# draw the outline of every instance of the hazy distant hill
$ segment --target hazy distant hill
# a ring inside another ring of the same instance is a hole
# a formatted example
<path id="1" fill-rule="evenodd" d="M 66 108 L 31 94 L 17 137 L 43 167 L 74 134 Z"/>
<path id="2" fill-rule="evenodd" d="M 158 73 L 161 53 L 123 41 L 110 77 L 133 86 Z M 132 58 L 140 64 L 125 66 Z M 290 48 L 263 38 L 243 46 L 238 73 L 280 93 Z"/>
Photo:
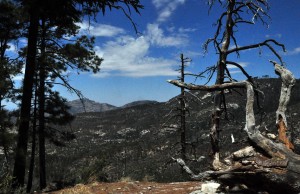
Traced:
<path id="1" fill-rule="evenodd" d="M 75 114 L 87 112 L 103 112 L 111 110 L 114 110 L 118 108 L 127 108 L 136 106 L 140 105 L 149 104 L 154 104 L 158 103 L 157 101 L 145 100 L 131 102 L 120 107 L 115 106 L 107 103 L 102 103 L 96 102 L 92 100 L 86 98 L 82 101 L 84 102 L 84 106 L 83 103 L 79 99 L 68 102 L 68 105 L 71 106 L 71 113 Z"/>
<path id="2" fill-rule="evenodd" d="M 83 103 L 79 99 L 68 102 L 68 105 L 71 106 L 71 112 L 74 114 L 85 112 L 102 112 L 110 110 L 113 110 L 117 108 L 117 107 L 110 104 L 104 103 L 100 103 L 90 100 L 86 98 L 83 101 Z M 84 105 L 82 104 L 84 103 Z"/>
<path id="3" fill-rule="evenodd" d="M 139 101 L 135 101 L 124 105 L 120 108 L 126 108 L 135 106 L 139 105 L 148 104 L 152 104 L 159 103 L 157 101 L 145 100 L 141 100 Z"/>

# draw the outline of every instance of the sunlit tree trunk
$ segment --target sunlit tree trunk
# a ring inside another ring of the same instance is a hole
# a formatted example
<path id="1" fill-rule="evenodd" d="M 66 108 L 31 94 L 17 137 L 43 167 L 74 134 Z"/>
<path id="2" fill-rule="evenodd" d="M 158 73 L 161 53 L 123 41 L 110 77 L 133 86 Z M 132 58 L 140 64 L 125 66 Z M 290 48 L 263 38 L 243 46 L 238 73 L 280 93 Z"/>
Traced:
<path id="1" fill-rule="evenodd" d="M 220 157 L 220 151 L 219 147 L 220 137 L 219 132 L 220 134 L 220 119 L 222 112 L 222 108 L 223 100 L 222 95 L 224 95 L 224 91 L 216 91 L 214 97 L 214 109 L 212 113 L 212 125 L 210 133 L 212 148 L 213 156 L 214 154 L 213 168 L 217 170 L 221 168 Z M 227 58 L 227 52 L 230 44 L 230 40 L 232 33 L 233 28 L 232 13 L 234 7 L 235 1 L 233 0 L 228 2 L 230 3 L 229 4 L 227 10 L 226 28 L 224 38 L 220 52 L 219 56 L 219 60 L 217 66 L 217 78 L 215 84 L 215 85 L 219 85 L 224 83 L 224 79 L 225 69 Z"/>
<path id="2" fill-rule="evenodd" d="M 181 136 L 181 155 L 182 159 L 186 160 L 186 111 L 185 94 L 185 88 L 181 87 L 180 104 L 180 112 L 181 110 L 180 117 L 180 122 L 181 126 L 180 130 Z M 181 82 L 185 82 L 185 61 L 183 55 L 184 54 L 181 54 L 181 58 L 180 79 Z"/>

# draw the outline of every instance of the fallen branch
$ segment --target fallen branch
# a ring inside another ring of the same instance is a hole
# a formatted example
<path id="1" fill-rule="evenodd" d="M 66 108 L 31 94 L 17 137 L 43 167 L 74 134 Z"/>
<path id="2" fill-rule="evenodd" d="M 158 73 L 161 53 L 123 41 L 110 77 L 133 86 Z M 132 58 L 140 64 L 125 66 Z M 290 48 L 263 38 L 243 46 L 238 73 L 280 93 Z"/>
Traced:
<path id="1" fill-rule="evenodd" d="M 296 154 L 291 150 L 291 146 L 289 140 L 282 143 L 276 143 L 261 134 L 255 127 L 255 118 L 253 109 L 254 99 L 254 91 L 250 82 L 246 81 L 227 83 L 209 86 L 183 83 L 176 80 L 169 80 L 168 82 L 178 86 L 183 87 L 189 90 L 197 90 L 213 92 L 216 91 L 222 91 L 226 89 L 242 88 L 246 88 L 247 92 L 246 111 L 246 121 L 245 130 L 254 148 L 255 154 L 251 149 L 241 151 L 240 157 L 232 158 L 228 161 L 225 161 L 226 165 L 217 171 L 208 171 L 195 174 L 185 163 L 182 159 L 172 159 L 175 161 L 189 174 L 192 179 L 197 180 L 201 180 L 209 178 L 218 178 L 224 175 L 228 175 L 227 178 L 243 178 L 241 176 L 253 174 L 252 178 L 266 179 L 269 182 L 275 183 L 278 187 L 273 187 L 272 191 L 280 190 L 277 191 L 282 191 L 283 186 L 287 188 L 286 191 L 292 192 L 300 192 L 300 156 Z M 291 90 L 295 83 L 295 79 L 290 71 L 277 63 L 273 62 L 277 74 L 281 77 L 282 81 L 281 95 L 277 112 L 276 121 L 280 131 L 281 129 L 281 123 L 283 123 L 285 128 L 287 124 L 285 113 L 290 98 Z M 260 174 L 264 175 L 257 177 Z M 244 159 L 249 157 L 249 159 Z"/>

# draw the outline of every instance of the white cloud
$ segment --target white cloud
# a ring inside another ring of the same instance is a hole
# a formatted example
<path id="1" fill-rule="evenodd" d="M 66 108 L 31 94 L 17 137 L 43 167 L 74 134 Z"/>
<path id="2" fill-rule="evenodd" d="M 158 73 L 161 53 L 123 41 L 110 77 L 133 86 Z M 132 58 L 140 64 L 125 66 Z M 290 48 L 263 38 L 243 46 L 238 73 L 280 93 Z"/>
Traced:
<path id="1" fill-rule="evenodd" d="M 202 52 L 198 52 L 189 50 L 185 52 L 185 56 L 186 56 L 190 58 L 202 56 L 204 56 L 204 53 Z"/>
<path id="2" fill-rule="evenodd" d="M 287 52 L 283 54 L 286 55 L 296 55 L 300 54 L 300 47 L 296 47 L 298 48 L 295 48 L 291 51 L 287 51 Z"/>
<path id="3" fill-rule="evenodd" d="M 264 36 L 267 38 L 281 38 L 282 36 L 283 35 L 279 33 L 277 34 L 268 34 Z"/>
<path id="4" fill-rule="evenodd" d="M 101 72 L 96 74 L 92 74 L 92 77 L 99 78 L 104 78 L 108 77 L 113 76 L 109 71 L 104 71 L 106 70 L 101 69 Z"/>
<path id="5" fill-rule="evenodd" d="M 165 22 L 172 14 L 177 8 L 179 6 L 185 3 L 185 0 L 152 0 L 152 2 L 156 8 L 157 9 L 159 9 L 159 12 L 157 20 L 159 22 Z"/>
<path id="6" fill-rule="evenodd" d="M 151 43 L 146 38 L 142 36 L 138 38 L 128 37 L 130 36 L 118 37 L 115 41 L 110 41 L 106 43 L 103 47 L 96 47 L 96 53 L 100 56 L 104 58 L 104 60 L 101 66 L 101 70 L 99 74 L 94 74 L 93 77 L 98 77 L 98 78 L 110 76 L 117 76 L 138 77 L 161 76 L 174 76 L 178 73 L 174 71 L 173 66 L 176 65 L 176 61 L 168 59 L 149 57 L 148 54 Z"/>
<path id="7" fill-rule="evenodd" d="M 80 34 L 88 34 L 92 36 L 101 37 L 112 37 L 125 33 L 125 30 L 121 28 L 115 26 L 103 24 L 98 24 L 96 23 L 90 24 L 86 21 L 85 21 L 81 23 L 77 23 L 77 24 L 80 28 Z"/>
<path id="8" fill-rule="evenodd" d="M 179 28 L 178 31 L 180 33 L 186 33 L 190 32 L 194 32 L 198 29 L 192 28 Z"/>
<path id="9" fill-rule="evenodd" d="M 160 28 L 158 24 L 148 24 L 147 29 L 147 36 L 152 44 L 155 45 L 164 47 L 173 46 L 182 46 L 186 44 L 187 44 L 188 40 L 181 34 L 180 33 L 176 35 L 172 36 L 166 36 L 164 35 L 164 31 Z"/>
<path id="10" fill-rule="evenodd" d="M 188 37 L 186 33 L 194 31 L 194 29 L 175 28 L 171 31 L 164 31 L 158 23 L 148 24 L 143 36 L 137 38 L 135 37 L 126 35 L 125 30 L 117 27 L 103 24 L 89 24 L 87 21 L 82 23 L 78 23 L 81 29 L 80 33 L 91 35 L 98 37 L 111 37 L 111 39 L 103 44 L 96 47 L 95 48 L 97 55 L 103 58 L 104 60 L 101 65 L 101 71 L 98 73 L 91 76 L 101 78 L 112 76 L 142 77 L 157 76 L 176 76 L 179 74 L 174 69 L 177 64 L 177 60 L 149 56 L 151 47 L 178 47 L 187 45 L 188 41 Z M 176 9 L 179 4 L 183 4 L 186 0 L 177 0 L 173 1 L 169 0 L 153 0 L 153 4 L 158 8 L 162 8 L 162 12 L 173 11 Z M 165 17 L 166 20 L 169 16 Z"/>
<path id="11" fill-rule="evenodd" d="M 28 41 L 28 40 L 24 38 L 20 38 L 22 39 L 19 39 L 19 42 L 22 44 L 27 45 Z"/>
<path id="12" fill-rule="evenodd" d="M 6 44 L 10 47 L 7 49 L 8 52 L 17 53 L 17 48 L 15 44 L 10 43 Z"/>
<path id="13" fill-rule="evenodd" d="M 99 78 L 114 76 L 143 77 L 152 76 L 176 76 L 177 74 L 173 67 L 173 66 L 178 64 L 174 59 L 157 58 L 149 56 L 151 47 L 178 47 L 187 45 L 188 41 L 187 32 L 193 31 L 193 29 L 175 28 L 173 32 L 166 32 L 156 23 L 152 24 L 148 24 L 143 36 L 137 38 L 135 37 L 126 35 L 125 30 L 117 27 L 103 24 L 90 24 L 86 22 L 76 24 L 81 28 L 79 33 L 91 35 L 98 37 L 111 37 L 110 41 L 105 42 L 103 45 L 95 47 L 96 52 L 98 56 L 104 59 L 101 65 L 101 72 L 92 76 Z M 170 0 L 165 0 L 161 1 L 155 1 L 158 7 L 163 3 L 167 2 L 168 5 L 173 4 Z M 184 0 L 176 1 L 177 2 L 184 2 Z"/>
<path id="14" fill-rule="evenodd" d="M 230 74 L 234 74 L 243 73 L 241 71 L 237 70 L 233 71 L 230 71 Z"/>
<path id="15" fill-rule="evenodd" d="M 165 4 L 169 3 L 171 1 L 169 0 L 152 0 L 152 2 L 157 9 L 160 8 Z"/>
<path id="16" fill-rule="evenodd" d="M 238 62 L 239 65 L 244 68 L 248 66 L 249 63 L 247 62 Z M 227 68 L 230 69 L 237 69 L 238 67 L 234 65 L 229 64 L 228 66 L 227 64 Z"/>

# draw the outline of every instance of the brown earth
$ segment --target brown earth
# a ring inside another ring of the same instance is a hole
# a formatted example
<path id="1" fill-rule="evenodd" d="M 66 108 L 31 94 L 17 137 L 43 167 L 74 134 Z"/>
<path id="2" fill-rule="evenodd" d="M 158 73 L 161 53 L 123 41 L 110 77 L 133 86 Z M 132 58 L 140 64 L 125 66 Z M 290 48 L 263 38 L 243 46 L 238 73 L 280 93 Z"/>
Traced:
<path id="1" fill-rule="evenodd" d="M 133 182 L 125 182 L 105 183 L 101 183 L 97 182 L 93 183 L 87 185 L 79 184 L 74 187 L 61 190 L 49 193 L 53 194 L 187 194 L 197 190 L 201 189 L 201 182 L 183 182 L 165 183 L 145 182 L 141 182 L 135 181 Z"/>

